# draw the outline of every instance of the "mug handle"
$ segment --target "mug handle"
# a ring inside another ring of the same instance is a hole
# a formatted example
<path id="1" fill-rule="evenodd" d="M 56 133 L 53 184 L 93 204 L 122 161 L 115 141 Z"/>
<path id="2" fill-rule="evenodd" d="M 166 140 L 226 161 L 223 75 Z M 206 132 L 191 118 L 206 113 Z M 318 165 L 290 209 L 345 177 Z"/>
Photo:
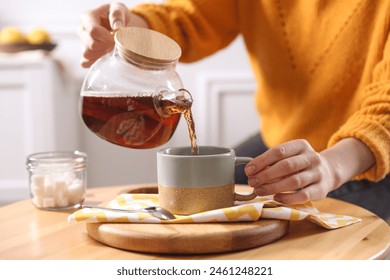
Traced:
<path id="1" fill-rule="evenodd" d="M 257 197 L 256 193 L 253 191 L 252 193 L 248 194 L 239 194 L 235 192 L 234 195 L 234 200 L 241 201 L 246 201 L 251 200 Z M 235 166 L 242 164 L 246 164 L 252 160 L 254 158 L 248 157 L 236 157 L 235 160 Z"/>

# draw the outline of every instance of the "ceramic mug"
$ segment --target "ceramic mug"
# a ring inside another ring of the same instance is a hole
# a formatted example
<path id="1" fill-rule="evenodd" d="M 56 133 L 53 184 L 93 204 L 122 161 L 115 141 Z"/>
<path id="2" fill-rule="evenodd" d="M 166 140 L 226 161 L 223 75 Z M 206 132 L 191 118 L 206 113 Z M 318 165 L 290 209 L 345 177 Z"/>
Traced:
<path id="1" fill-rule="evenodd" d="M 199 146 L 199 155 L 192 155 L 191 151 L 191 147 L 183 147 L 165 148 L 158 151 L 157 156 L 157 165 L 159 205 L 176 214 L 188 215 L 205 211 L 233 206 L 235 201 L 244 201 L 256 198 L 256 193 L 246 194 L 239 194 L 235 192 L 234 174 L 236 165 L 248 163 L 253 158 L 245 157 L 236 157 L 234 150 L 229 148 L 210 146 Z"/>

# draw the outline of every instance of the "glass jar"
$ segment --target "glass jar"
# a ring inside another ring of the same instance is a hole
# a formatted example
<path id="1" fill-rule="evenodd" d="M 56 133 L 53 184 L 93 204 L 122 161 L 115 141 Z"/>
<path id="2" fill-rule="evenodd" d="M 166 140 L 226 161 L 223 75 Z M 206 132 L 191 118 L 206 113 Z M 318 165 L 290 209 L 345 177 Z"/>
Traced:
<path id="1" fill-rule="evenodd" d="M 178 60 L 181 55 L 181 50 L 178 44 L 167 36 L 149 29 L 133 27 L 127 27 L 117 31 L 115 35 L 115 47 L 112 53 L 107 54 L 93 64 L 85 77 L 81 92 L 80 107 L 82 118 L 85 124 L 93 133 L 110 142 L 124 147 L 141 149 L 157 147 L 166 143 L 172 136 L 178 124 L 181 113 L 192 106 L 192 97 L 183 87 L 182 81 L 175 70 Z"/>
<path id="2" fill-rule="evenodd" d="M 51 210 L 55 210 L 71 208 L 77 208 L 81 206 L 85 198 L 87 178 L 86 173 L 86 166 L 87 154 L 78 151 L 70 152 L 67 151 L 63 152 L 45 152 L 32 154 L 27 157 L 26 167 L 29 173 L 29 188 L 32 201 L 35 206 L 40 209 Z"/>

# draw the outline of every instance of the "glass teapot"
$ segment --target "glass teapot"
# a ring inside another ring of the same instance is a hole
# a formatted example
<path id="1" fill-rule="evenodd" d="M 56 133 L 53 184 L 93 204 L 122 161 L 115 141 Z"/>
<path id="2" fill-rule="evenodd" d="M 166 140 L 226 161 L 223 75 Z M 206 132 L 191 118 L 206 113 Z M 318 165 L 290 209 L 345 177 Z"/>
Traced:
<path id="1" fill-rule="evenodd" d="M 133 27 L 128 27 L 118 30 L 115 34 L 115 47 L 112 53 L 107 54 L 93 64 L 86 75 L 81 91 L 80 106 L 81 115 L 85 124 L 93 133 L 110 142 L 124 147 L 141 149 L 157 147 L 166 143 L 172 136 L 178 124 L 181 115 L 192 107 L 192 98 L 189 92 L 184 89 L 181 79 L 175 70 L 178 60 L 181 55 L 181 50 L 178 44 L 167 36 L 149 29 Z"/>

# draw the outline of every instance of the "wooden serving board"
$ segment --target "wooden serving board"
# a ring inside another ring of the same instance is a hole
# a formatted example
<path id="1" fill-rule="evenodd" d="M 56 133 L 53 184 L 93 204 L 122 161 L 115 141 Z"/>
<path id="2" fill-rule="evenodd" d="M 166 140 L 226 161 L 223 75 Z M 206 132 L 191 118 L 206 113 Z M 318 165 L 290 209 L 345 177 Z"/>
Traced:
<path id="1" fill-rule="evenodd" d="M 114 247 L 127 250 L 152 253 L 183 254 L 196 254 L 207 253 L 228 252 L 235 251 L 257 247 L 270 243 L 279 239 L 287 233 L 288 229 L 288 221 L 263 219 L 255 222 L 199 224 L 147 224 L 107 223 L 88 223 L 87 228 L 88 234 L 96 240 L 104 244 Z"/>
<path id="2" fill-rule="evenodd" d="M 119 223 L 87 223 L 87 232 L 94 239 L 104 244 L 121 249 L 140 252 L 172 254 L 191 254 L 218 253 L 236 251 L 258 247 L 275 241 L 283 237 L 288 232 L 289 221 L 281 220 L 261 219 L 255 222 L 223 223 L 185 224 L 141 224 Z M 128 190 L 125 192 L 134 193 L 152 193 L 158 190 L 153 187 L 149 187 L 144 189 Z"/>

